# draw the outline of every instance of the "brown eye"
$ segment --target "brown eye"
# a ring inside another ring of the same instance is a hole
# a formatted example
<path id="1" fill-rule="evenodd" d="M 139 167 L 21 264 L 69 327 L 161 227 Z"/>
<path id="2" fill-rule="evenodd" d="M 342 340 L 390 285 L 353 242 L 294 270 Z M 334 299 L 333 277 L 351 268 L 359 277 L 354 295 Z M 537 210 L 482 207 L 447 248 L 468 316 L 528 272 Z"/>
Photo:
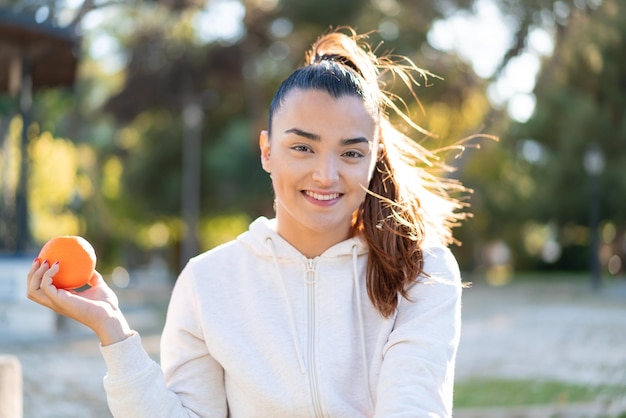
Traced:
<path id="1" fill-rule="evenodd" d="M 364 157 L 364 154 L 360 152 L 355 150 L 351 150 L 344 153 L 343 156 L 350 158 L 360 158 Z"/>
<path id="2" fill-rule="evenodd" d="M 311 148 L 305 145 L 296 145 L 291 147 L 292 150 L 300 152 L 312 152 Z"/>

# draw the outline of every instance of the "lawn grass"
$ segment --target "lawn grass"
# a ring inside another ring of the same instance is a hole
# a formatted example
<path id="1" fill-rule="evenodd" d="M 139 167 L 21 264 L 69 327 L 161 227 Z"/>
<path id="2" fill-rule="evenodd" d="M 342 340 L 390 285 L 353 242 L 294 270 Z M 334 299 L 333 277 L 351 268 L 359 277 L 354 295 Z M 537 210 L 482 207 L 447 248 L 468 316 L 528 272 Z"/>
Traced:
<path id="1" fill-rule="evenodd" d="M 552 381 L 526 380 L 492 379 L 482 378 L 459 382 L 455 384 L 454 402 L 455 408 L 472 407 L 490 407 L 563 404 L 585 402 L 589 402 L 600 399 L 609 399 L 621 396 L 626 392 L 626 386 L 595 386 L 597 387 Z"/>

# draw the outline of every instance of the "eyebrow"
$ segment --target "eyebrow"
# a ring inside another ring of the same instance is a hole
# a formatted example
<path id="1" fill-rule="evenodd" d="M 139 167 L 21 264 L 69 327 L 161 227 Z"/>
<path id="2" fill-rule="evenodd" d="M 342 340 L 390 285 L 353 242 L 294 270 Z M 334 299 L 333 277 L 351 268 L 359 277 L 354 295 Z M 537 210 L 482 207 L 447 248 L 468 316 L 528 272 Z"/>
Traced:
<path id="1" fill-rule="evenodd" d="M 293 134 L 312 140 L 316 141 L 320 141 L 321 137 L 318 135 L 313 133 L 307 132 L 298 128 L 289 128 L 284 133 Z M 342 139 L 340 142 L 341 145 L 351 145 L 361 143 L 368 143 L 370 142 L 367 138 L 363 137 L 357 137 L 353 138 Z"/>

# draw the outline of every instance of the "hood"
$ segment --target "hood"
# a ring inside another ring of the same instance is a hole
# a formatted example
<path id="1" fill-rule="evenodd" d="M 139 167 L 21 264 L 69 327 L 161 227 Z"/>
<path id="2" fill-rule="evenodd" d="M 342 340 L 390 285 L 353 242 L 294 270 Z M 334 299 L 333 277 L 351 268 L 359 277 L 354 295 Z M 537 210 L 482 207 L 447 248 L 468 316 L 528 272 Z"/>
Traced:
<path id="1" fill-rule="evenodd" d="M 276 228 L 277 224 L 276 219 L 268 219 L 264 217 L 259 217 L 250 224 L 249 230 L 240 235 L 237 240 L 251 251 L 256 254 L 263 257 L 273 258 L 272 248 L 268 244 L 268 239 L 271 240 L 276 252 L 276 256 L 280 262 L 291 261 L 304 261 L 308 259 L 297 249 L 276 232 Z M 338 257 L 353 256 L 353 249 L 355 246 L 357 255 L 362 255 L 368 253 L 368 246 L 361 236 L 356 236 L 340 242 L 329 248 L 316 258 L 331 258 Z"/>

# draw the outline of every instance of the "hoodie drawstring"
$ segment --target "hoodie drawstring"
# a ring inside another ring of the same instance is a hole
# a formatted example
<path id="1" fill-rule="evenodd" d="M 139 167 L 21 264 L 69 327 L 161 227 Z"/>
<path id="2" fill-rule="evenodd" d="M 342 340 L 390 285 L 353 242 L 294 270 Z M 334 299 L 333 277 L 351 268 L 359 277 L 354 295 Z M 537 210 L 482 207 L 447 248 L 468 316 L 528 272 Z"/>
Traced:
<path id="1" fill-rule="evenodd" d="M 362 365 L 366 378 L 366 385 L 370 410 L 374 412 L 373 400 L 371 395 L 369 370 L 368 365 L 366 352 L 365 335 L 364 323 L 361 302 L 359 280 L 358 280 L 357 255 L 357 245 L 352 245 L 352 255 L 353 277 L 359 324 L 360 332 Z"/>
<path id="2" fill-rule="evenodd" d="M 266 241 L 271 250 L 272 255 L 275 267 L 280 280 L 281 285 L 284 296 L 288 306 L 288 315 L 291 329 L 292 339 L 300 368 L 302 374 L 306 374 L 306 371 L 302 355 L 299 347 L 296 328 L 295 319 L 293 314 L 293 310 L 286 287 L 284 280 L 282 276 L 275 250 L 274 244 L 271 237 L 267 237 Z"/>
<path id="3" fill-rule="evenodd" d="M 369 407 L 372 412 L 375 410 L 370 388 L 370 375 L 366 353 L 365 330 L 362 306 L 361 302 L 359 281 L 358 268 L 358 250 L 357 245 L 352 245 L 352 268 L 354 288 L 357 308 L 358 322 L 360 337 L 360 344 L 362 364 L 366 379 L 366 384 Z M 294 348 L 297 356 L 301 372 L 305 375 L 306 371 L 301 351 L 298 342 L 295 319 L 293 313 L 293 309 L 286 286 L 278 261 L 273 241 L 271 237 L 267 237 L 266 241 L 271 251 L 273 260 L 279 279 L 284 296 L 288 306 L 288 314 Z"/>

